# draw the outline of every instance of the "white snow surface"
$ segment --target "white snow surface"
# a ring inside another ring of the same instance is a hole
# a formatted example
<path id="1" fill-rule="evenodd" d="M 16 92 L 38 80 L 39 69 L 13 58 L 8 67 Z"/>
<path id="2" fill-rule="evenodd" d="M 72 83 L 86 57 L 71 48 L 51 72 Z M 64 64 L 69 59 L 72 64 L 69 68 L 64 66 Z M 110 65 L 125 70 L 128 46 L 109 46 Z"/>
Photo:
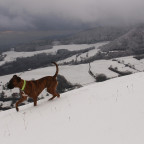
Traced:
<path id="1" fill-rule="evenodd" d="M 17 113 L 15 109 L 7 110 L 9 111 L 0 112 L 0 142 L 3 144 L 27 144 L 41 144 L 39 143 L 46 144 L 144 144 L 144 96 L 143 92 L 144 88 L 144 73 L 143 72 L 109 80 L 104 82 L 91 84 L 82 88 L 71 91 L 61 94 L 61 98 L 56 98 L 52 101 L 48 101 L 48 99 L 45 99 L 38 101 L 38 106 L 34 107 L 32 103 L 24 106 L 19 107 L 20 111 Z"/>

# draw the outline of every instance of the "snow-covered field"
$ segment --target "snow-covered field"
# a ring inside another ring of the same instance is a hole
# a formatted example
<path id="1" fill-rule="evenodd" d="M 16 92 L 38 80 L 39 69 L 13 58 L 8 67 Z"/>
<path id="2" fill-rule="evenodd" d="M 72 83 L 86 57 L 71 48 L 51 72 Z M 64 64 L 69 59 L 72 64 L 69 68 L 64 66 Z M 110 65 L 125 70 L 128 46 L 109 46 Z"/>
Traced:
<path id="1" fill-rule="evenodd" d="M 82 88 L 75 90 L 62 94 L 60 99 L 57 98 L 52 101 L 46 101 L 48 99 L 40 100 L 37 107 L 33 107 L 33 104 L 30 104 L 20 107 L 20 112 L 17 113 L 15 109 L 7 110 L 9 111 L 0 112 L 0 140 L 2 144 L 8 144 L 12 143 L 17 144 L 21 143 L 22 144 L 33 144 L 31 143 L 40 144 L 40 143 L 47 144 L 113 144 L 144 144 L 144 97 L 143 93 L 144 85 L 144 73 L 137 73 L 127 76 L 113 79 L 100 83 L 91 84 Z"/>
<path id="2" fill-rule="evenodd" d="M 81 61 L 81 60 L 89 58 L 97 54 L 100 50 L 99 48 L 98 50 L 99 46 L 101 46 L 106 44 L 109 42 L 101 42 L 103 43 L 98 43 L 89 45 L 89 47 L 96 47 L 92 50 L 90 50 L 87 52 L 80 54 L 77 56 L 77 54 L 65 59 L 58 62 L 59 64 L 63 64 L 65 62 L 77 61 Z M 72 45 L 76 48 L 77 46 L 77 50 L 79 46 L 77 45 Z M 84 46 L 86 45 L 81 45 Z"/>
<path id="3" fill-rule="evenodd" d="M 101 43 L 91 44 L 77 44 L 65 45 L 61 45 L 53 46 L 53 48 L 51 49 L 43 50 L 39 51 L 27 52 L 20 52 L 10 51 L 2 53 L 2 55 L 6 55 L 6 58 L 5 56 L 4 61 L 0 61 L 0 65 L 2 65 L 6 63 L 6 62 L 15 61 L 17 57 L 18 58 L 25 57 L 29 57 L 33 56 L 37 54 L 43 53 L 50 54 L 56 54 L 57 51 L 61 49 L 66 49 L 70 51 L 74 51 L 86 49 L 91 47 L 95 47 L 95 52 L 96 50 L 95 54 L 98 50 L 98 47 L 104 45 L 108 43 L 109 42 L 99 42 Z"/>
<path id="4" fill-rule="evenodd" d="M 117 58 L 117 60 L 118 60 L 122 63 L 127 64 L 132 66 L 139 71 L 144 71 L 144 59 L 138 60 L 134 58 L 132 57 L 134 56 L 128 56 L 130 57 L 125 57 Z"/>
<path id="5" fill-rule="evenodd" d="M 77 56 L 77 54 L 65 59 L 58 62 L 59 64 L 63 64 L 65 62 L 77 61 L 77 62 L 91 57 L 95 55 L 99 52 L 100 49 L 95 48 L 95 49 L 89 51 L 81 54 Z"/>

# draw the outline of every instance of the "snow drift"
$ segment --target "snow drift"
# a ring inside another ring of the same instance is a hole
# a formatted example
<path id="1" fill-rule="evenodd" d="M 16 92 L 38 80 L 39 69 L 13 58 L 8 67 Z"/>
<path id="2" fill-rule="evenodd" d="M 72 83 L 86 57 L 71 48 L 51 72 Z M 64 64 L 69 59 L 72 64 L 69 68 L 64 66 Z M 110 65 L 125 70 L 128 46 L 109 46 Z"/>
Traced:
<path id="1" fill-rule="evenodd" d="M 60 99 L 55 99 L 52 101 L 47 101 L 48 99 L 40 100 L 37 107 L 33 107 L 33 104 L 29 104 L 24 106 L 19 107 L 20 112 L 16 112 L 15 108 L 7 111 L 0 112 L 0 142 L 3 144 L 20 144 L 33 144 L 31 143 L 40 144 L 40 143 L 47 144 L 143 144 L 144 142 L 144 99 L 144 72 L 135 74 L 119 78 L 109 80 L 101 83 L 97 83 L 89 85 L 79 89 L 75 90 L 62 94 Z"/>

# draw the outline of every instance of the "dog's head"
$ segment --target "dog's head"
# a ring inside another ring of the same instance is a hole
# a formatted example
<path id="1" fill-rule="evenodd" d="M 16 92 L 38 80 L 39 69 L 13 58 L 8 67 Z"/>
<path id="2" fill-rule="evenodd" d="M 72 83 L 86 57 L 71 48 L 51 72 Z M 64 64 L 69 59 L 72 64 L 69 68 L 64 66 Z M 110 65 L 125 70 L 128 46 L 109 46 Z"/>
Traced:
<path id="1" fill-rule="evenodd" d="M 9 89 L 13 89 L 14 87 L 18 87 L 19 83 L 21 82 L 21 78 L 16 75 L 14 75 L 8 83 L 7 88 Z"/>

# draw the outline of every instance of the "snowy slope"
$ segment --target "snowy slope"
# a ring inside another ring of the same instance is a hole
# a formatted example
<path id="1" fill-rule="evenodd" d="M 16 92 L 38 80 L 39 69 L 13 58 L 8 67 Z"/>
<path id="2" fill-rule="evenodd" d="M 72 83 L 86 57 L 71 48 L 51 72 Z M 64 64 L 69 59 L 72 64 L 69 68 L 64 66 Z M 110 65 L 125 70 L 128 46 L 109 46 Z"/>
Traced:
<path id="1" fill-rule="evenodd" d="M 79 89 L 75 90 L 62 94 L 60 99 L 55 99 L 52 101 L 47 101 L 47 99 L 42 100 L 38 102 L 38 106 L 34 107 L 30 104 L 20 107 L 20 112 L 16 112 L 15 109 L 12 109 L 4 112 L 0 112 L 0 140 L 2 144 L 8 144 L 12 143 L 19 144 L 19 143 L 24 144 L 41 144 L 39 143 L 48 144 L 144 144 L 144 96 L 143 92 L 144 86 L 144 73 L 138 73 L 131 75 L 106 81 L 105 82 L 92 84 Z"/>

